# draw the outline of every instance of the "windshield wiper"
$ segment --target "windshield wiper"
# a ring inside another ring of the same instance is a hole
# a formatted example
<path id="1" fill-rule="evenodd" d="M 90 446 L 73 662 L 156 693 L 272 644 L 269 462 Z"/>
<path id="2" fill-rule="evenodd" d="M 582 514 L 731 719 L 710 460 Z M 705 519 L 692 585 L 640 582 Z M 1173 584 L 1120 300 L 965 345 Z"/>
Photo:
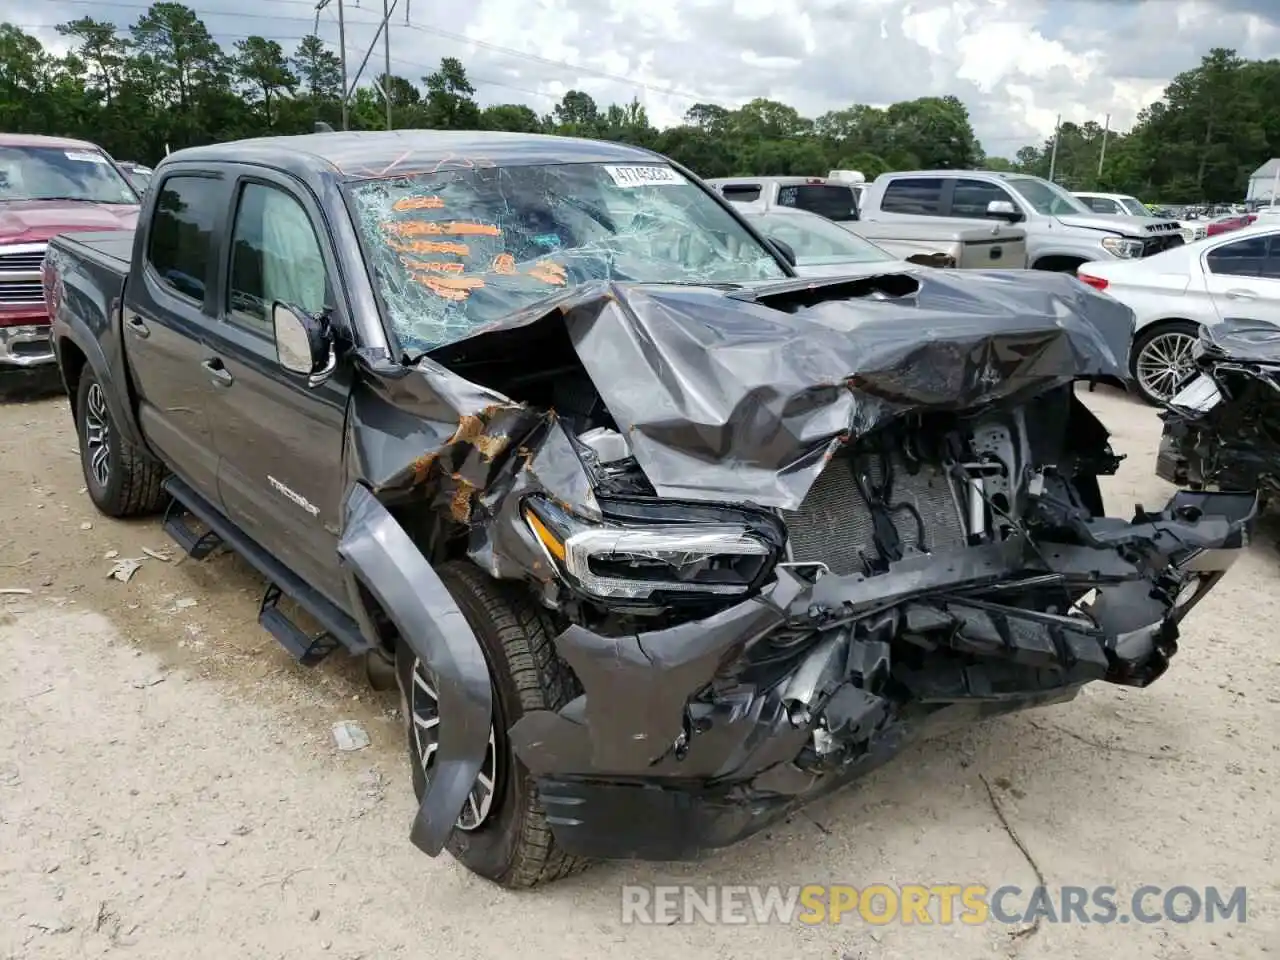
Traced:
<path id="1" fill-rule="evenodd" d="M 101 200 L 88 197 L 68 195 L 64 196 L 48 196 L 13 198 L 3 198 L 13 202 L 21 202 L 25 201 L 34 202 L 59 201 L 92 203 L 97 204 L 126 204 L 131 202 L 120 200 Z"/>

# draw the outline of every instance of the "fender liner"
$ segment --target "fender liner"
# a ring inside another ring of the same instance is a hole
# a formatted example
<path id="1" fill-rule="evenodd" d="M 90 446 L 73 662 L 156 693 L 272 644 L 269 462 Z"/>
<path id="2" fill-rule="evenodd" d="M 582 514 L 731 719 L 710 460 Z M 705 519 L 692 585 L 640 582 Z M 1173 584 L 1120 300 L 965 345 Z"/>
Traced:
<path id="1" fill-rule="evenodd" d="M 378 637 L 360 596 L 360 585 L 375 598 L 404 641 L 436 678 L 441 718 L 434 768 L 411 829 L 410 842 L 429 855 L 438 856 L 452 832 L 484 760 L 493 713 L 490 672 L 479 642 L 451 594 L 403 528 L 367 488 L 356 484 L 346 498 L 344 531 L 338 546 L 353 607 L 368 640 L 378 643 Z"/>

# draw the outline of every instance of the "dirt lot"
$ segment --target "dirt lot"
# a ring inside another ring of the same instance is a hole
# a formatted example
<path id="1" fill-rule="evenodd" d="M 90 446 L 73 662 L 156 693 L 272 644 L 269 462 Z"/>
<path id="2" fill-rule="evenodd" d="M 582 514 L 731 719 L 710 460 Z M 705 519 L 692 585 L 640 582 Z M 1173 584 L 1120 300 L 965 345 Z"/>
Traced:
<path id="1" fill-rule="evenodd" d="M 1143 958 L 1280 957 L 1280 901 L 1276 860 L 1280 715 L 1280 565 L 1271 539 L 1254 546 L 1196 612 L 1171 674 L 1147 691 L 1095 686 L 1074 703 L 996 721 L 919 745 L 861 784 L 702 864 L 609 864 L 538 892 L 510 895 L 464 873 L 447 857 L 426 859 L 406 841 L 413 803 L 394 696 L 373 694 L 349 660 L 299 669 L 255 623 L 261 582 L 233 556 L 165 563 L 142 552 L 172 550 L 157 522 L 114 522 L 96 514 L 85 495 L 65 398 L 0 404 L 0 588 L 27 588 L 31 595 L 0 595 L 0 958 L 142 957 L 251 958 L 450 956 L 887 958 L 1019 956 Z M 1141 885 L 1248 886 L 1247 923 L 1049 925 L 1015 938 L 1008 926 L 868 926 L 853 918 L 838 926 L 623 926 L 619 889 L 625 883 L 969 883 L 1035 885 L 1035 873 L 999 819 L 982 779 L 1050 886 L 1114 884 L 1123 898 Z M 1161 503 L 1168 490 L 1152 474 L 1157 421 L 1149 410 L 1101 390 L 1090 398 L 1130 458 L 1105 490 L 1113 514 L 1128 515 L 1136 502 Z M 372 735 L 369 749 L 337 752 L 329 727 L 357 719 Z M 112 553 L 146 559 L 130 583 L 107 579 Z"/>

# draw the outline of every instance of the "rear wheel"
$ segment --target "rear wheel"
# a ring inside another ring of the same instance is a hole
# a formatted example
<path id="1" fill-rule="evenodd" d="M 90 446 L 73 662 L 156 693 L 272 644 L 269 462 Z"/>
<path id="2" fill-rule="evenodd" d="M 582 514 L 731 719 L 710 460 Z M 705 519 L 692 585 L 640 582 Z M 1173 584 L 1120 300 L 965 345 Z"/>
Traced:
<path id="1" fill-rule="evenodd" d="M 162 485 L 167 472 L 161 463 L 123 437 L 114 421 L 105 391 L 90 367 L 83 370 L 78 386 L 76 401 L 78 436 L 82 467 L 88 494 L 97 508 L 111 517 L 127 517 L 155 512 L 164 504 L 165 496 Z"/>
<path id="2" fill-rule="evenodd" d="M 1153 326 L 1141 331 L 1134 341 L 1133 349 L 1132 370 L 1139 392 L 1148 403 L 1157 405 L 1172 398 L 1181 385 L 1194 370 L 1194 350 L 1199 334 L 1198 325 L 1188 321 L 1174 321 Z"/>
<path id="3" fill-rule="evenodd" d="M 506 731 L 529 710 L 558 710 L 577 694 L 573 676 L 555 654 L 552 635 L 543 612 L 525 597 L 520 589 L 494 581 L 466 562 L 443 564 L 439 573 L 480 642 L 493 680 L 494 716 L 484 763 L 445 848 L 469 870 L 510 889 L 530 887 L 566 876 L 586 866 L 587 861 L 564 854 L 556 845 L 539 800 L 534 779 L 514 755 Z M 441 713 L 437 693 L 441 680 L 401 642 L 397 651 L 397 672 L 402 693 L 415 794 L 422 799 L 433 772 L 439 729 L 451 721 Z"/>

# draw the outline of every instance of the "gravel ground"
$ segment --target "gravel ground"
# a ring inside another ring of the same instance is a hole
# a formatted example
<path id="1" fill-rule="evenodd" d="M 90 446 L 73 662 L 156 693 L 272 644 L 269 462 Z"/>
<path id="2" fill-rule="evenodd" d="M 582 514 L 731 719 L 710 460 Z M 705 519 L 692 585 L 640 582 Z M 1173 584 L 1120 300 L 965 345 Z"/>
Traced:
<path id="1" fill-rule="evenodd" d="M 539 891 L 512 895 L 466 874 L 446 856 L 429 860 L 406 841 L 414 806 L 394 696 L 371 693 L 354 664 L 336 657 L 311 672 L 297 666 L 255 623 L 262 582 L 233 555 L 200 562 L 151 559 L 141 549 L 173 550 L 157 522 L 115 522 L 96 514 L 85 494 L 64 397 L 0 404 L 0 588 L 29 588 L 31 595 L 0 595 L 0 958 L 164 957 L 209 958 L 381 958 L 424 956 L 649 958 L 657 954 L 707 957 L 888 958 L 1018 956 L 1163 960 L 1280 955 L 1280 898 L 1277 894 L 1277 733 L 1280 729 L 1280 567 L 1270 538 L 1255 544 L 1193 616 L 1171 673 L 1147 691 L 1094 686 L 1072 703 L 996 720 L 918 745 L 856 786 L 701 864 L 609 864 Z M 966 883 L 1035 885 L 1035 872 L 999 818 L 997 808 L 1051 886 L 1113 884 L 1125 896 L 1141 884 L 1248 887 L 1247 923 L 1048 924 L 1018 937 L 1005 925 L 714 925 L 698 922 L 641 927 L 621 923 L 622 884 Z M 1152 473 L 1159 425 L 1152 411 L 1102 389 L 1088 396 L 1129 458 L 1105 489 L 1111 513 L 1128 516 L 1136 502 L 1161 503 L 1169 490 Z M 351 754 L 335 750 L 329 728 L 339 720 L 356 720 L 371 734 L 371 747 Z M 146 559 L 128 584 L 107 578 L 110 552 Z"/>

